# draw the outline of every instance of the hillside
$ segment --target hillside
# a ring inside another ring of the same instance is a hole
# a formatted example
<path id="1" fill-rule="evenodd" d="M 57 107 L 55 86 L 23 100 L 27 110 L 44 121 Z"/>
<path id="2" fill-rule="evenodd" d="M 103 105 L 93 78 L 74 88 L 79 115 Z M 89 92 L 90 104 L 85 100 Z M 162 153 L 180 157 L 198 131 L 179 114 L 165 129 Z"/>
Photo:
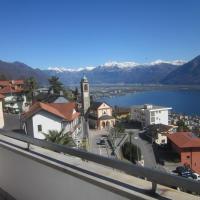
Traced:
<path id="1" fill-rule="evenodd" d="M 133 83 L 152 84 L 156 84 L 158 83 L 168 74 L 179 67 L 179 65 L 175 65 L 167 63 L 155 63 L 157 64 L 149 65 L 144 65 L 130 66 L 122 68 L 122 67 L 118 65 L 110 66 L 99 66 L 92 69 L 73 70 L 69 70 L 65 69 L 66 70 L 57 69 L 57 68 L 53 70 L 46 70 L 46 73 L 49 74 L 58 76 L 64 84 L 76 84 L 80 82 L 80 80 L 84 74 L 87 76 L 90 81 L 90 83 L 100 84 L 107 83 L 121 83 L 128 84 Z"/>
<path id="2" fill-rule="evenodd" d="M 189 84 L 193 85 L 197 84 L 196 85 L 200 84 L 200 55 L 199 55 L 192 60 L 187 63 L 186 63 L 177 69 L 168 74 L 161 82 L 161 83 L 166 84 L 184 84 L 189 85 Z"/>
<path id="3" fill-rule="evenodd" d="M 38 69 L 34 69 L 27 65 L 23 63 L 19 62 L 11 62 L 13 63 L 2 61 L 0 59 L 0 74 L 6 75 L 7 79 L 23 79 L 27 78 L 31 76 L 35 78 L 37 78 L 36 79 L 40 85 L 48 84 L 47 83 L 47 77 L 48 77 L 42 70 Z"/>
<path id="4" fill-rule="evenodd" d="M 72 69 L 66 68 L 51 68 L 47 70 L 34 69 L 27 65 L 23 63 L 19 62 L 14 62 L 12 63 L 8 62 L 0 61 L 0 74 L 4 74 L 8 79 L 23 79 L 32 76 L 36 78 L 40 85 L 45 85 L 48 83 L 47 78 L 53 75 L 58 76 L 64 85 L 75 84 L 79 84 L 81 79 L 84 74 L 89 78 L 90 83 L 97 84 L 105 84 L 103 83 L 112 84 L 161 84 L 182 84 L 186 85 L 191 84 L 200 84 L 200 56 L 198 56 L 190 61 L 186 63 L 179 61 L 168 62 L 164 61 L 156 61 L 149 64 L 139 64 L 132 62 L 125 62 L 121 63 L 115 62 L 109 62 L 102 65 L 96 67 L 80 68 L 81 69 L 73 68 Z"/>

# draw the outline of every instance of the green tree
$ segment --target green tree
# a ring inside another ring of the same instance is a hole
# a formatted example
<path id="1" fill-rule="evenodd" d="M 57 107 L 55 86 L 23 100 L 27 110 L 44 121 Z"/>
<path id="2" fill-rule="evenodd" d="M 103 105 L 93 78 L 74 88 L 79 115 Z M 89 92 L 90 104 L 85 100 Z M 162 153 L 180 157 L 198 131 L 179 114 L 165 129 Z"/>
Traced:
<path id="1" fill-rule="evenodd" d="M 120 123 L 116 124 L 115 128 L 118 136 L 119 136 L 125 132 L 125 128 L 120 124 L 118 124 Z"/>
<path id="2" fill-rule="evenodd" d="M 73 92 L 74 96 L 74 100 L 77 101 L 78 99 L 79 92 L 77 86 Z"/>
<path id="3" fill-rule="evenodd" d="M 178 128 L 177 129 L 178 132 L 185 132 L 189 131 L 189 130 L 188 126 L 186 126 L 183 120 L 179 120 L 177 123 Z"/>
<path id="4" fill-rule="evenodd" d="M 74 99 L 74 95 L 72 91 L 72 89 L 71 91 L 68 87 L 65 91 L 64 89 L 64 97 L 68 99 L 69 101 L 73 101 Z"/>
<path id="5" fill-rule="evenodd" d="M 120 137 L 125 131 L 124 127 L 119 124 L 118 123 L 115 127 L 111 128 L 109 132 L 109 136 L 108 136 L 113 148 L 113 150 L 114 152 L 117 144 L 116 143 L 116 138 Z"/>
<path id="6" fill-rule="evenodd" d="M 49 86 L 49 91 L 52 91 L 52 89 L 55 94 L 60 94 L 60 91 L 64 91 L 63 84 L 59 81 L 59 77 L 53 76 L 48 79 L 50 87 Z"/>
<path id="7" fill-rule="evenodd" d="M 58 144 L 71 146 L 75 146 L 75 144 L 73 140 L 69 135 L 68 133 L 64 133 L 64 132 L 62 129 L 60 132 L 55 130 L 49 130 L 48 134 L 44 133 L 42 134 L 45 136 L 45 140 L 48 141 Z"/>
<path id="8" fill-rule="evenodd" d="M 34 94 L 35 90 L 38 86 L 36 79 L 33 77 L 31 77 L 25 80 L 25 89 L 27 93 L 27 97 L 29 101 L 33 101 L 34 99 Z"/>
<path id="9" fill-rule="evenodd" d="M 137 163 L 135 162 L 141 160 L 141 149 L 137 146 L 129 142 L 126 142 L 122 147 L 122 151 L 124 158 L 125 158 L 130 161 L 134 163 Z"/>

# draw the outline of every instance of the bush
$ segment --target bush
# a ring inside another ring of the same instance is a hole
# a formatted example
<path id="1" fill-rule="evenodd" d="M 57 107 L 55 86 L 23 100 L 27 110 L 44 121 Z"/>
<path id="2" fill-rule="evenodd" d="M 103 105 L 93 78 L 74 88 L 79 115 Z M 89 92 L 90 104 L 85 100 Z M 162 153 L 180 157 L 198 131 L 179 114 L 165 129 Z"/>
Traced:
<path id="1" fill-rule="evenodd" d="M 141 160 L 141 151 L 139 147 L 131 143 L 127 142 L 122 146 L 122 153 L 124 157 L 125 158 L 130 161 L 134 163 L 136 163 L 136 161 Z"/>

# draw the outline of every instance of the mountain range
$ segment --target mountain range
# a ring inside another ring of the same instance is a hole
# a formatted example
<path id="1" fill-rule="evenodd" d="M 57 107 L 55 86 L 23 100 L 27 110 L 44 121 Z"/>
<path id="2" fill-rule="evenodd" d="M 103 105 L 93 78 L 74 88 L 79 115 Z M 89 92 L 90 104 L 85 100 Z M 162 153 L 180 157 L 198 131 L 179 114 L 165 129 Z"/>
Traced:
<path id="1" fill-rule="evenodd" d="M 95 67 L 79 68 L 73 69 L 61 67 L 51 67 L 46 70 L 36 69 L 32 68 L 24 63 L 18 62 L 9 63 L 9 62 L 0 61 L 0 74 L 5 75 L 9 79 L 23 79 L 32 76 L 36 78 L 40 85 L 46 85 L 48 82 L 48 77 L 53 76 L 53 75 L 58 76 L 64 85 L 73 84 L 79 84 L 80 80 L 84 74 L 88 77 L 90 83 L 97 84 L 102 84 L 106 83 L 111 84 L 132 84 L 130 83 L 147 84 L 200 84 L 200 56 L 198 56 L 192 60 L 188 62 L 178 61 L 178 60 L 170 62 L 160 60 L 147 64 L 140 64 L 133 62 L 108 62 L 102 65 Z"/>

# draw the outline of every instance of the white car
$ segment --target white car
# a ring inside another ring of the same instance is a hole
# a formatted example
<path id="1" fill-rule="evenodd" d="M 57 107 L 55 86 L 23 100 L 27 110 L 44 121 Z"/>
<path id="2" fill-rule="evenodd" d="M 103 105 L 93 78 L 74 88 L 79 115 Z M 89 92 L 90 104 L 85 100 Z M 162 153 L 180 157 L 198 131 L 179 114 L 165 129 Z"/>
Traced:
<path id="1" fill-rule="evenodd" d="M 194 180 L 199 181 L 200 181 L 200 175 L 196 173 L 193 173 L 192 176 Z"/>

